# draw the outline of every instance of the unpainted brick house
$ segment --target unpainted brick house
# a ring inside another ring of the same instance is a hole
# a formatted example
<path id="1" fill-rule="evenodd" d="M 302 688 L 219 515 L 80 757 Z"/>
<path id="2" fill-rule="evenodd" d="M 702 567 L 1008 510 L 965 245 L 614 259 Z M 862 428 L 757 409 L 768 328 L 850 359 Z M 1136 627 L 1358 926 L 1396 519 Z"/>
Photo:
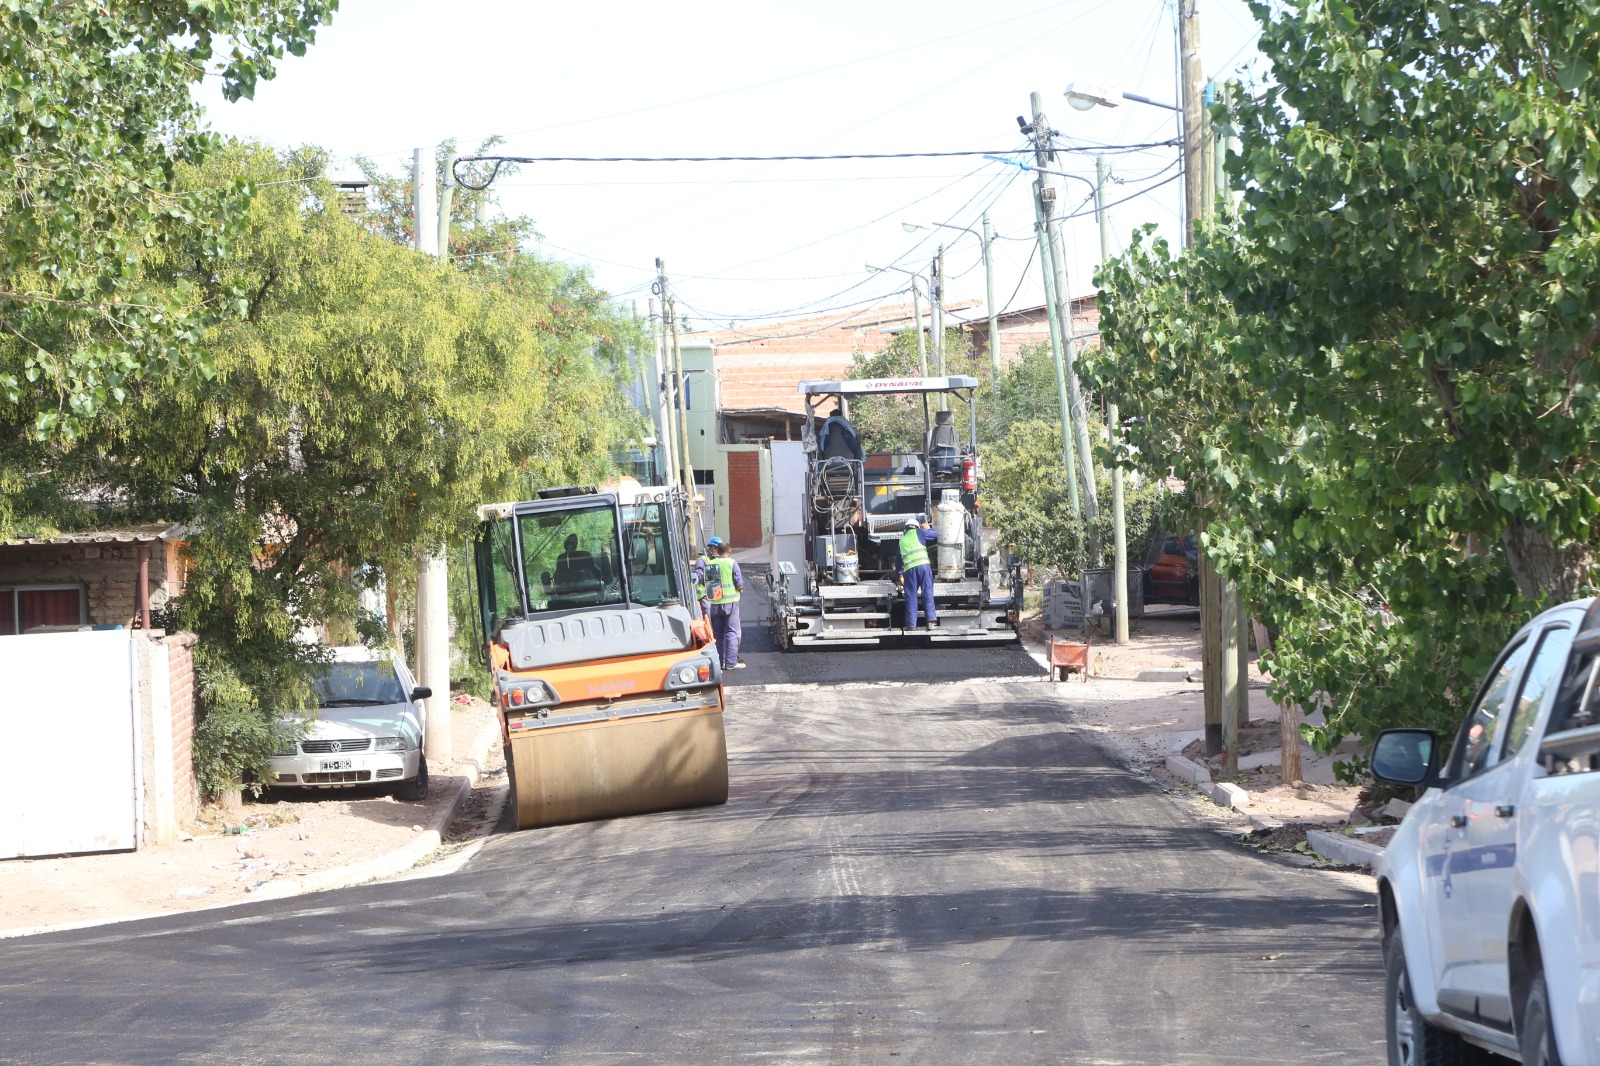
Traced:
<path id="1" fill-rule="evenodd" d="M 182 591 L 184 528 L 161 522 L 140 526 L 0 541 L 0 636 L 24 633 L 46 626 L 149 626 L 148 611 L 160 608 Z"/>

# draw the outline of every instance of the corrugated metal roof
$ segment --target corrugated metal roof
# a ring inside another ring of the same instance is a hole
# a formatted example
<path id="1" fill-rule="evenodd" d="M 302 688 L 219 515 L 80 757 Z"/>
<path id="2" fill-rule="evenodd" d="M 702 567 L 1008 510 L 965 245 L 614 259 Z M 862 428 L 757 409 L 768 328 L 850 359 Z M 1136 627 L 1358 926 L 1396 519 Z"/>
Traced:
<path id="1" fill-rule="evenodd" d="M 148 543 L 184 539 L 184 526 L 163 522 L 157 522 L 126 527 L 57 534 L 51 537 L 30 537 L 0 540 L 0 547 L 13 546 L 39 546 L 107 543 Z"/>

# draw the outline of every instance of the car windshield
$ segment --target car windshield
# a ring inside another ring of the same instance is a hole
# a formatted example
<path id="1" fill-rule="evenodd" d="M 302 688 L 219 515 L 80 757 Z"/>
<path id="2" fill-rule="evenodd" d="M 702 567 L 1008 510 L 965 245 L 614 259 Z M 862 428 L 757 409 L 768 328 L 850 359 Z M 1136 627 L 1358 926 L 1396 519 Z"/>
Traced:
<path id="1" fill-rule="evenodd" d="M 393 665 L 386 662 L 369 661 L 365 662 L 333 662 L 320 665 L 313 683 L 320 707 L 379 705 L 406 702 L 407 695 Z"/>

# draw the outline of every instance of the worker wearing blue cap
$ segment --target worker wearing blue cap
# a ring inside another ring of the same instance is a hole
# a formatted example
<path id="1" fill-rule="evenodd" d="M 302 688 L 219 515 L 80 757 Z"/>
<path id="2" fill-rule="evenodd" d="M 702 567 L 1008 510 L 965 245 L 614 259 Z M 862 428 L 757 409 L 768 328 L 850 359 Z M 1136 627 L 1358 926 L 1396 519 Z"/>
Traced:
<path id="1" fill-rule="evenodd" d="M 704 584 L 710 607 L 710 620 L 724 670 L 741 669 L 746 665 L 738 658 L 741 631 L 740 602 L 743 586 L 742 573 L 738 565 L 731 557 L 731 545 L 717 537 L 712 537 L 707 546 L 713 554 L 705 568 Z"/>

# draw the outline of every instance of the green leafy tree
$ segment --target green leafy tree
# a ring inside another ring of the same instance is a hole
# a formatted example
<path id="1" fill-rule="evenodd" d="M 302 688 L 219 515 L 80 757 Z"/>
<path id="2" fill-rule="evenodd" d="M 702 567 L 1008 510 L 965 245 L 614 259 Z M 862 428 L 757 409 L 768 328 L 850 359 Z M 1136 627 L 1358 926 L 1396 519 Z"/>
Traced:
<path id="1" fill-rule="evenodd" d="M 1082 528 L 1074 519 L 1061 454 L 1060 421 L 1028 420 L 1013 422 L 1002 439 L 984 454 L 985 523 L 1000 531 L 1007 544 L 1029 565 L 1063 575 L 1080 573 L 1085 569 L 1111 568 L 1114 563 L 1113 517 L 1108 507 Z M 1144 556 L 1163 501 L 1158 485 L 1147 478 L 1125 478 L 1125 520 L 1130 566 L 1137 566 Z M 1111 500 L 1110 466 L 1097 463 L 1097 488 L 1104 500 Z M 1091 416 L 1090 432 L 1095 440 L 1104 435 L 1103 423 Z"/>
<path id="2" fill-rule="evenodd" d="M 1091 360 L 1091 378 L 1143 419 L 1136 442 L 1144 456 L 1172 463 L 1222 518 L 1208 530 L 1205 548 L 1284 632 L 1271 664 L 1281 695 L 1329 711 L 1319 742 L 1402 723 L 1448 724 L 1513 626 L 1538 605 L 1569 598 L 1592 586 L 1600 431 L 1594 346 L 1600 339 L 1599 235 L 1593 190 L 1600 181 L 1600 142 L 1590 121 L 1600 97 L 1600 12 L 1569 2 L 1254 5 L 1276 84 L 1241 104 L 1234 121 L 1245 149 L 1228 163 L 1241 208 L 1181 258 L 1144 240 L 1105 272 L 1107 353 Z M 1373 600 L 1387 601 L 1396 625 L 1374 624 Z"/>
<path id="3" fill-rule="evenodd" d="M 234 254 L 203 281 L 212 291 L 242 293 L 246 313 L 210 329 L 213 375 L 179 381 L 130 381 L 125 402 L 100 413 L 94 436 L 53 450 L 45 475 L 57 494 L 116 500 L 127 511 L 189 522 L 189 582 L 169 621 L 198 633 L 207 649 L 201 677 L 208 706 L 197 746 L 205 781 L 226 781 L 248 772 L 264 780 L 283 712 L 304 705 L 304 670 L 316 656 L 294 639 L 307 622 L 378 636 L 359 608 L 358 593 L 383 570 L 410 572 L 419 550 L 461 543 L 480 503 L 524 494 L 526 484 L 570 483 L 604 476 L 614 438 L 630 429 L 616 379 L 633 320 L 594 292 L 583 273 L 522 255 L 490 272 L 463 274 L 368 231 L 338 211 L 321 152 L 305 150 L 282 157 L 265 147 L 233 144 L 179 182 L 204 186 L 233 173 L 260 189 L 239 227 Z M 190 274 L 193 257 L 177 247 L 154 250 L 143 262 L 141 282 L 159 292 Z"/>
<path id="4" fill-rule="evenodd" d="M 199 341 L 206 325 L 234 309 L 233 293 L 198 283 L 232 238 L 232 224 L 245 210 L 249 188 L 235 176 L 221 175 L 215 184 L 178 189 L 173 181 L 181 168 L 200 164 L 219 142 L 203 128 L 191 90 L 207 74 L 219 76 L 227 99 L 249 97 L 285 51 L 301 55 L 338 0 L 242 0 L 63 3 L 53 0 L 10 0 L 0 5 L 0 399 L 25 412 L 24 433 L 72 438 L 102 406 L 123 399 L 131 383 L 148 375 L 179 378 L 203 369 Z M 154 287 L 141 264 L 180 243 L 193 257 L 189 274 Z"/>
<path id="5" fill-rule="evenodd" d="M 460 270 L 489 270 L 513 261 L 523 252 L 524 246 L 538 235 L 534 221 L 529 216 L 507 216 L 501 211 L 492 179 L 512 177 L 519 169 L 515 164 L 504 164 L 496 170 L 493 163 L 461 163 L 457 169 L 465 184 L 457 184 L 454 175 L 444 167 L 449 154 L 457 149 L 454 140 L 439 144 L 434 159 L 438 189 L 449 188 L 451 196 L 449 246 L 443 253 Z M 412 245 L 415 239 L 415 193 L 413 177 L 409 170 L 396 174 L 385 171 L 376 161 L 361 156 L 355 161 L 370 183 L 368 194 L 369 209 L 361 217 L 364 226 L 399 244 Z M 500 137 L 489 137 L 471 155 L 486 155 L 503 143 Z"/>
<path id="6" fill-rule="evenodd" d="M 850 417 L 868 451 L 889 452 L 920 452 L 924 446 L 925 420 L 922 394 L 852 397 L 850 403 Z M 854 378 L 873 378 L 919 376 L 921 371 L 917 353 L 917 333 L 913 330 L 902 330 L 882 349 L 875 353 L 855 352 L 850 375 Z M 985 382 L 989 372 L 987 363 L 979 365 L 968 338 L 959 329 L 947 329 L 945 338 L 946 372 L 950 375 L 972 375 Z M 929 373 L 934 373 L 931 336 L 924 334 L 930 362 Z M 965 435 L 965 413 L 955 419 Z M 951 408 L 964 410 L 965 404 L 953 399 Z M 930 396 L 930 405 L 937 402 Z"/>

